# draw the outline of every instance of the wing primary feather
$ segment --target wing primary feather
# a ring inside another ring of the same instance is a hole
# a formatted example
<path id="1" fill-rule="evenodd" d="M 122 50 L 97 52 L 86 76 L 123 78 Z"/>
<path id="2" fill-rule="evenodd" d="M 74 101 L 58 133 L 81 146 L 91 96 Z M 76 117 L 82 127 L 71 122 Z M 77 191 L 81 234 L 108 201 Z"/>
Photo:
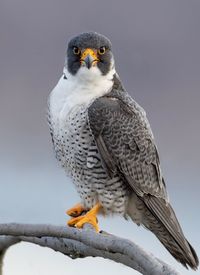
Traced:
<path id="1" fill-rule="evenodd" d="M 184 235 L 182 230 L 171 205 L 163 200 L 164 199 L 153 197 L 155 196 L 144 196 L 143 198 L 144 202 L 148 208 L 156 218 L 160 221 L 177 244 L 179 248 L 179 250 L 175 252 L 173 248 L 169 246 L 169 244 L 162 241 L 162 237 L 160 240 L 173 256 L 186 267 L 187 267 L 188 264 L 192 269 L 196 270 L 199 263 L 199 261 L 197 255 L 195 251 L 191 245 L 187 240 Z M 159 238 L 158 234 L 155 233 L 158 238 Z"/>

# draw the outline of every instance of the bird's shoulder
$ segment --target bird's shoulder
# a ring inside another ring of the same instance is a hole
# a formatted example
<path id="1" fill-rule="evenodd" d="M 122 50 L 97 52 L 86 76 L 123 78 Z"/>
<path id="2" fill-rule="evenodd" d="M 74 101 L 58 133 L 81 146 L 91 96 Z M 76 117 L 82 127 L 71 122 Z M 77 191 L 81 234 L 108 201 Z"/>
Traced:
<path id="1" fill-rule="evenodd" d="M 150 125 L 146 116 L 146 113 L 142 107 L 124 90 L 119 90 L 114 88 L 107 94 L 94 100 L 90 106 L 89 105 L 88 112 L 89 122 L 97 131 L 97 135 L 102 127 L 110 126 L 108 125 L 113 126 L 113 124 L 118 124 L 119 127 L 123 125 L 123 131 L 134 132 L 140 130 L 140 135 L 143 133 L 151 139 L 153 139 L 153 135 L 151 130 Z"/>

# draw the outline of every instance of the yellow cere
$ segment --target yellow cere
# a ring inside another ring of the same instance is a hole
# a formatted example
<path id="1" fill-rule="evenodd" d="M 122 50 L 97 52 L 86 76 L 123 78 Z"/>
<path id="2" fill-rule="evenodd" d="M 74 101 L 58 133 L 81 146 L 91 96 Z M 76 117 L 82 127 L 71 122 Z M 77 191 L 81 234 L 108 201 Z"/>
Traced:
<path id="1" fill-rule="evenodd" d="M 96 63 L 100 60 L 99 59 L 97 56 L 97 51 L 93 49 L 89 48 L 87 48 L 82 52 L 81 57 L 81 64 L 87 56 L 90 55 L 94 60 L 92 64 L 93 66 L 97 64 Z"/>

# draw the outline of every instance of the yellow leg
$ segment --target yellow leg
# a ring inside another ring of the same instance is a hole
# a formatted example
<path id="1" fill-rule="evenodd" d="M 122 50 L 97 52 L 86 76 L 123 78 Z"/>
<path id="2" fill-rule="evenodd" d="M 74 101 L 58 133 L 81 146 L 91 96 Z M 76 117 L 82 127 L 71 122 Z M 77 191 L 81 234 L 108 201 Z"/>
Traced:
<path id="1" fill-rule="evenodd" d="M 89 223 L 92 224 L 96 231 L 99 232 L 98 222 L 97 219 L 96 215 L 97 215 L 101 207 L 101 206 L 98 202 L 92 209 L 88 211 L 85 215 L 76 217 L 69 220 L 68 223 L 69 226 L 74 226 L 78 228 L 82 228 L 85 223 Z"/>
<path id="2" fill-rule="evenodd" d="M 77 217 L 81 215 L 85 210 L 83 206 L 79 203 L 77 204 L 73 207 L 66 211 L 66 215 L 67 214 L 72 217 Z"/>

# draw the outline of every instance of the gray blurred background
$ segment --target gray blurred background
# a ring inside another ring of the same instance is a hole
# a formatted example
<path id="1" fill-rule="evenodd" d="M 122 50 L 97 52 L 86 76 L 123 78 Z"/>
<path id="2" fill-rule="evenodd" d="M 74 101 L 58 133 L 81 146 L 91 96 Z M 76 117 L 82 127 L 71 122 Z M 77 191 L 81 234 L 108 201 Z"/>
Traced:
<path id="1" fill-rule="evenodd" d="M 117 70 L 126 88 L 131 94 L 146 110 L 159 148 L 163 173 L 165 177 L 171 201 L 186 235 L 200 255 L 199 218 L 200 205 L 199 201 L 200 189 L 199 181 L 200 161 L 200 122 L 200 4 L 199 0 L 170 0 L 166 1 L 154 0 L 95 1 L 33 0 L 0 0 L 0 124 L 1 128 L 0 141 L 0 185 L 1 189 L 0 210 L 0 222 L 48 223 L 64 225 L 66 221 L 65 211 L 79 200 L 73 186 L 55 160 L 45 116 L 48 95 L 57 82 L 62 72 L 67 43 L 70 37 L 81 32 L 91 30 L 99 32 L 109 37 L 113 44 Z M 139 274 L 130 269 L 105 260 L 91 258 L 73 261 L 58 253 L 29 244 L 19 244 L 10 249 L 5 259 L 4 275 L 27 275 L 58 274 L 83 275 L 102 274 Z M 193 274 L 192 270 L 188 272 L 177 263 L 151 233 L 119 218 L 100 218 L 101 228 L 110 232 L 133 240 L 146 249 L 174 266 L 183 274 Z"/>

